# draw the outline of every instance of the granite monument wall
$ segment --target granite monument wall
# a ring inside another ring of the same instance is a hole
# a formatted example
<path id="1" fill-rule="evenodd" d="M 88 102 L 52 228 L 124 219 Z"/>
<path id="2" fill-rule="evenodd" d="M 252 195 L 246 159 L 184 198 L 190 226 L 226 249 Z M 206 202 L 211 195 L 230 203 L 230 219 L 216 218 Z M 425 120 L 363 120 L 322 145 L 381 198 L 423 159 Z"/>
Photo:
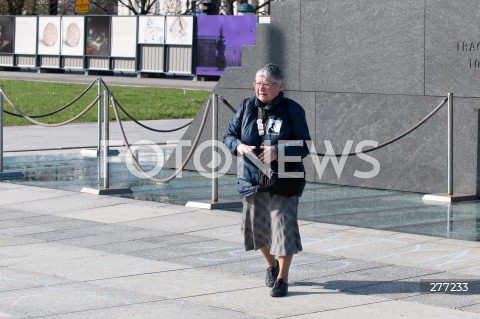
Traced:
<path id="1" fill-rule="evenodd" d="M 234 107 L 238 107 L 243 98 L 254 95 L 252 84 L 256 70 L 268 62 L 280 63 L 286 75 L 286 95 L 302 104 L 306 110 L 309 128 L 317 151 L 324 153 L 328 144 L 339 154 L 349 145 L 352 153 L 361 141 L 369 140 L 381 143 L 402 133 L 424 118 L 452 91 L 454 98 L 454 192 L 480 194 L 478 184 L 479 160 L 480 58 L 480 7 L 475 0 L 286 0 L 272 3 L 271 24 L 258 24 L 256 45 L 242 48 L 242 67 L 228 69 L 213 90 L 227 99 Z M 328 162 L 323 172 L 316 169 L 312 158 L 306 158 L 307 176 L 310 181 L 427 193 L 445 192 L 447 187 L 447 111 L 446 105 L 422 126 L 404 138 L 382 149 L 368 153 L 369 158 L 348 157 L 342 170 Z M 220 140 L 233 113 L 220 102 L 219 119 Z M 193 140 L 198 130 L 203 112 L 202 108 L 182 140 Z M 378 163 L 379 172 L 373 178 L 361 178 L 359 172 L 371 172 Z M 211 139 L 211 128 L 209 119 L 201 141 Z M 208 163 L 211 159 L 210 152 L 204 151 L 201 156 L 202 163 Z M 183 147 L 183 154 L 187 154 L 188 148 Z M 229 172 L 236 172 L 234 164 Z M 199 169 L 190 164 L 188 168 Z"/>

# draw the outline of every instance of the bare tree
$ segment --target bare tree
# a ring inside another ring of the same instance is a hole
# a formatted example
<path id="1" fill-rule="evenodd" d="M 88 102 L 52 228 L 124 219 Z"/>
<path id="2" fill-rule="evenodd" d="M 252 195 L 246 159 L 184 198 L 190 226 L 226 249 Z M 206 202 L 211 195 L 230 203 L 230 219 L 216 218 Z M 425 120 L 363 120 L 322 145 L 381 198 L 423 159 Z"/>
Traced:
<path id="1" fill-rule="evenodd" d="M 149 13 L 157 1 L 157 0 L 120 0 L 118 1 L 129 9 L 136 15 L 145 15 Z"/>
<path id="2" fill-rule="evenodd" d="M 158 0 L 90 0 L 90 4 L 94 6 L 96 13 L 111 14 L 115 14 L 118 12 L 117 8 L 119 4 L 123 5 L 131 11 L 135 15 L 145 15 L 149 13 L 153 13 L 150 11 Z"/>
<path id="3" fill-rule="evenodd" d="M 76 1 L 74 0 L 64 0 L 60 3 L 59 1 L 58 10 L 58 14 L 61 15 L 72 15 L 76 14 Z"/>
<path id="4" fill-rule="evenodd" d="M 28 15 L 49 15 L 50 13 L 50 4 L 49 0 L 24 0 L 23 14 Z"/>
<path id="5" fill-rule="evenodd" d="M 4 15 L 22 15 L 23 13 L 24 8 L 25 0 L 4 0 L 0 1 L 0 13 Z"/>
<path id="6" fill-rule="evenodd" d="M 116 13 L 117 12 L 116 7 L 117 9 L 117 1 L 115 0 L 90 0 L 90 5 L 94 6 L 93 7 L 93 10 L 88 13 L 91 14 L 103 14 L 112 15 Z"/>
<path id="7" fill-rule="evenodd" d="M 202 11 L 203 7 L 202 6 L 203 3 L 216 3 L 218 8 L 219 14 L 226 15 L 233 15 L 234 9 L 233 11 L 234 6 L 233 4 L 238 0 L 196 0 L 195 5 L 195 7 L 191 7 L 193 6 L 191 0 L 187 0 L 187 9 L 184 13 L 184 14 L 188 14 L 192 12 L 192 8 L 194 12 L 195 11 Z"/>
<path id="8" fill-rule="evenodd" d="M 163 6 L 163 10 L 161 10 L 165 12 L 165 14 L 170 15 L 179 13 L 181 9 L 181 6 L 180 1 L 172 0 L 164 0 L 162 4 Z"/>
<path id="9" fill-rule="evenodd" d="M 0 0 L 0 14 L 3 15 L 48 15 L 49 13 L 50 4 L 49 0 Z"/>

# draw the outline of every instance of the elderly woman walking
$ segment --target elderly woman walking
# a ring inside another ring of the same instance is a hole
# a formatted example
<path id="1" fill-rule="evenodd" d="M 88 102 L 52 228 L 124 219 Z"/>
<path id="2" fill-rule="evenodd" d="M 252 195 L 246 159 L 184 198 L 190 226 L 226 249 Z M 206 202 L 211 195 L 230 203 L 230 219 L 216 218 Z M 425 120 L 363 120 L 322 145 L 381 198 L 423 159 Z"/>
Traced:
<path id="1" fill-rule="evenodd" d="M 305 185 L 304 168 L 301 159 L 307 156 L 309 152 L 306 143 L 310 138 L 304 109 L 296 102 L 283 96 L 284 82 L 283 73 L 277 64 L 268 64 L 256 72 L 254 85 L 255 89 L 255 96 L 245 99 L 229 123 L 223 142 L 241 162 L 237 174 L 238 179 L 237 186 L 243 200 L 243 229 L 245 250 L 260 250 L 264 257 L 267 265 L 265 285 L 272 288 L 270 295 L 274 297 L 282 297 L 288 293 L 288 277 L 293 255 L 302 250 L 301 240 L 297 218 L 298 203 Z M 295 156 L 299 160 L 295 162 L 284 160 Z"/>

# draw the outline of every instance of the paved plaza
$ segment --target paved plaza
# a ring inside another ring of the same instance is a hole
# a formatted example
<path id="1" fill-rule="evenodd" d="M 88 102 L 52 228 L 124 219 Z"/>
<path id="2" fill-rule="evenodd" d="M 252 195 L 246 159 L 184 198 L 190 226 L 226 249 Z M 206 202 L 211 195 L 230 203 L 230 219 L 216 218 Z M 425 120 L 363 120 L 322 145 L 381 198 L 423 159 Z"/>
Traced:
<path id="1" fill-rule="evenodd" d="M 296 256 L 291 270 L 289 295 L 284 298 L 272 298 L 264 284 L 264 263 L 259 253 L 243 251 L 240 231 L 241 215 L 235 212 L 198 209 L 159 203 L 4 183 L 0 183 L 0 318 L 273 318 L 427 318 L 480 318 L 480 294 L 466 294 L 424 293 L 420 291 L 420 279 L 462 281 L 478 279 L 480 254 L 479 243 L 310 222 L 300 222 L 304 251 Z"/>
<path id="2" fill-rule="evenodd" d="M 307 221 L 299 221 L 304 251 L 295 256 L 291 270 L 289 295 L 284 298 L 272 298 L 264 284 L 264 262 L 259 252 L 244 252 L 240 230 L 241 213 L 224 210 L 208 210 L 127 198 L 86 194 L 81 192 L 24 185 L 10 181 L 0 183 L 0 318 L 142 318 L 206 318 L 210 319 L 239 318 L 369 318 L 480 318 L 480 287 L 475 285 L 480 278 L 480 242 L 469 241 Z M 80 124 L 56 131 L 48 138 L 42 138 L 48 129 L 31 127 L 6 128 L 6 156 L 35 154 L 37 149 L 47 154 L 65 152 L 58 147 L 70 139 L 67 134 L 78 135 L 85 134 L 87 143 L 70 145 L 74 149 L 95 145 L 95 130 Z M 470 291 L 453 294 L 426 291 L 429 282 L 466 282 Z M 175 126 L 181 122 L 171 121 L 157 124 Z M 173 139 L 181 137 L 182 132 L 167 137 Z M 421 290 L 421 279 L 426 283 Z"/>

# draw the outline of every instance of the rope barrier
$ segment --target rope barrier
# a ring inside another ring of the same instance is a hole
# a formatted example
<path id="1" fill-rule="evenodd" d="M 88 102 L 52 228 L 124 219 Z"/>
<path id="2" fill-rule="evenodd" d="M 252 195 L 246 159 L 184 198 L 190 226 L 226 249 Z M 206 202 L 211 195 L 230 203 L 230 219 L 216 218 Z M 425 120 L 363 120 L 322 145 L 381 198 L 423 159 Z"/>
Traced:
<path id="1" fill-rule="evenodd" d="M 434 115 L 448 100 L 446 97 L 439 105 L 424 118 L 419 122 L 403 133 L 398 136 L 391 139 L 375 147 L 359 152 L 354 152 L 346 154 L 341 154 L 335 153 L 331 154 L 319 153 L 310 153 L 318 156 L 338 157 L 345 156 L 354 156 L 374 151 L 382 148 L 397 141 L 402 138 L 409 134 L 419 127 Z"/>
<path id="2" fill-rule="evenodd" d="M 330 153 L 332 154 L 320 153 L 310 153 L 311 155 L 315 155 L 323 157 L 334 157 L 351 156 L 355 156 L 361 154 L 363 154 L 377 150 L 395 142 L 409 134 L 426 122 L 429 119 L 448 101 L 448 96 L 433 110 L 424 118 L 419 122 L 403 133 L 391 139 L 386 141 L 375 147 L 364 150 L 361 152 L 353 152 L 346 154 Z M 231 111 L 235 113 L 236 111 L 231 105 L 224 97 L 220 97 L 222 101 Z"/>
<path id="3" fill-rule="evenodd" d="M 228 108 L 234 113 L 236 113 L 236 111 L 232 105 L 222 96 L 219 96 L 219 97 L 222 101 L 227 107 Z"/>
<path id="4" fill-rule="evenodd" d="M 117 105 L 124 114 L 134 122 L 140 126 L 151 131 L 163 133 L 174 132 L 182 129 L 190 125 L 193 121 L 188 122 L 190 123 L 184 124 L 184 125 L 174 129 L 165 130 L 155 129 L 151 127 L 145 125 L 140 122 L 132 116 L 121 106 L 119 102 L 115 99 Z"/>
<path id="5" fill-rule="evenodd" d="M 108 86 L 105 82 L 104 80 L 103 82 L 103 78 L 100 78 L 98 79 L 100 82 L 105 88 L 107 90 L 110 92 L 111 92 Z"/>
<path id="6" fill-rule="evenodd" d="M 126 111 L 111 93 L 110 94 L 111 101 L 116 116 L 116 120 L 119 125 L 124 143 L 132 157 L 133 163 L 140 172 L 150 180 L 157 183 L 164 183 L 176 178 L 186 166 L 198 144 L 200 137 L 203 132 L 212 102 L 212 96 L 208 98 L 200 126 L 191 148 L 185 159 L 180 166 L 171 176 L 161 179 L 156 178 L 148 175 L 139 163 L 132 150 L 126 136 L 119 114 L 118 108 L 129 118 L 137 124 L 152 131 L 165 133 L 177 131 L 190 125 L 192 121 L 176 129 L 164 130 L 155 129 L 147 126 L 141 123 Z M 65 106 L 47 114 L 35 115 L 30 116 L 26 114 L 16 106 L 0 87 L 0 93 L 10 106 L 14 109 L 16 113 L 14 113 L 3 110 L 4 113 L 15 116 L 22 117 L 34 124 L 49 127 L 59 127 L 73 122 L 82 116 L 87 112 L 102 98 L 100 94 L 82 111 L 75 116 L 68 120 L 60 123 L 55 124 L 43 123 L 34 119 L 55 114 L 65 109 L 75 103 L 91 89 L 97 80 L 110 92 L 106 83 L 100 78 L 93 82 L 74 100 Z M 352 152 L 347 154 L 329 153 L 310 153 L 311 155 L 335 157 L 350 156 L 354 156 L 374 151 L 380 149 L 397 141 L 411 133 L 423 124 L 435 114 L 448 100 L 448 96 L 441 103 L 419 122 L 401 134 L 374 147 L 360 152 Z M 233 113 L 237 112 L 223 96 L 219 96 L 222 101 Z"/>
<path id="7" fill-rule="evenodd" d="M 64 106 L 58 109 L 48 113 L 37 115 L 28 115 L 28 117 L 33 118 L 40 118 L 49 116 L 60 112 L 66 109 L 75 103 L 89 91 L 97 81 L 98 80 L 95 80 L 77 97 L 73 100 Z M 25 116 L 15 113 L 4 110 L 3 112 L 9 115 L 11 115 L 17 117 L 23 117 Z"/>
<path id="8" fill-rule="evenodd" d="M 140 126 L 151 131 L 157 132 L 164 133 L 174 132 L 182 129 L 190 125 L 193 121 L 191 121 L 188 123 L 184 125 L 174 129 L 165 130 L 157 129 L 153 128 L 141 123 L 126 111 L 116 99 L 115 100 L 117 105 L 127 117 Z M 107 90 L 111 92 L 106 83 L 100 78 L 101 83 L 104 85 Z"/>
<path id="9" fill-rule="evenodd" d="M 135 166 L 145 177 L 154 182 L 159 183 L 165 183 L 174 179 L 186 166 L 198 144 L 201 135 L 205 126 L 208 114 L 211 104 L 211 97 L 208 99 L 199 130 L 191 148 L 180 168 L 179 168 L 170 176 L 166 178 L 160 179 L 153 177 L 148 175 L 143 168 L 138 162 L 132 150 L 125 134 L 125 132 L 118 113 L 118 106 L 115 98 L 111 94 L 111 99 L 117 122 L 120 128 L 122 135 L 123 141 L 126 146 L 128 151 L 132 157 L 133 162 Z"/>
<path id="10" fill-rule="evenodd" d="M 82 116 L 91 109 L 100 98 L 100 96 L 97 96 L 90 105 L 85 108 L 85 109 L 75 116 L 68 120 L 60 123 L 54 124 L 45 123 L 35 120 L 31 117 L 27 115 L 15 105 L 5 93 L 3 90 L 0 90 L 0 94 L 4 97 L 7 102 L 16 112 L 16 113 L 20 115 L 27 120 L 34 124 L 47 127 L 57 127 L 65 125 L 73 122 Z"/>

